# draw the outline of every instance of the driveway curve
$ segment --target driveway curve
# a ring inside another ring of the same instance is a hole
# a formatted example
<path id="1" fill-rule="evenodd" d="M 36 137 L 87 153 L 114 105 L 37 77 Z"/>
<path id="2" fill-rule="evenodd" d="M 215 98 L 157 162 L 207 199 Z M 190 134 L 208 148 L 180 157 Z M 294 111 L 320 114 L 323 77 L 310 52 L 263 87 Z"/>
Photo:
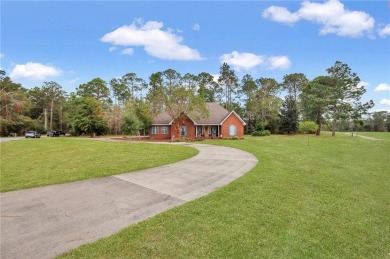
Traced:
<path id="1" fill-rule="evenodd" d="M 92 242 L 115 233 L 130 225 L 146 219 L 164 211 L 205 195 L 233 181 L 253 168 L 259 162 L 254 155 L 238 149 L 210 145 L 185 143 L 199 150 L 199 154 L 192 158 L 165 166 L 108 177 L 87 180 L 71 183 L 10 192 L 1 194 L 1 258 L 51 258 L 55 256 L 84 244 Z"/>

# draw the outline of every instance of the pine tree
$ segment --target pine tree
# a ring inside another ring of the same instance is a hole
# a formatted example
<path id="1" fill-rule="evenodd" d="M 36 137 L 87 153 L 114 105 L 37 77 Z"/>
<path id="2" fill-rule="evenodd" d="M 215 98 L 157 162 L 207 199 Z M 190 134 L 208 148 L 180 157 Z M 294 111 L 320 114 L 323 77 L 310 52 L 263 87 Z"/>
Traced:
<path id="1" fill-rule="evenodd" d="M 297 105 L 296 104 L 293 96 L 290 95 L 286 96 L 286 97 L 281 109 L 281 119 L 280 130 L 282 133 L 293 134 L 297 133 L 299 128 L 298 115 Z"/>

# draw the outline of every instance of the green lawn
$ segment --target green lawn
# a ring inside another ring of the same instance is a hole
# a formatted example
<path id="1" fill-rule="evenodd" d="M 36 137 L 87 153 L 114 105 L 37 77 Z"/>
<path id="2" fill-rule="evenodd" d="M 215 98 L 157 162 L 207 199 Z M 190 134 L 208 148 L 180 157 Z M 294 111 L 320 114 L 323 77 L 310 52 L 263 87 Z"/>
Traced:
<path id="1" fill-rule="evenodd" d="M 390 141 L 390 132 L 357 132 L 353 133 L 356 135 L 356 134 L 358 135 L 370 137 L 378 139 Z"/>
<path id="2" fill-rule="evenodd" d="M 130 143 L 95 141 L 84 139 L 74 139 L 61 137 L 56 138 L 26 139 L 1 143 L 1 192 L 16 190 L 54 184 L 77 181 L 86 179 L 106 176 L 154 167 L 171 163 L 191 157 L 199 153 L 197 150 L 189 147 L 173 145 L 161 145 L 142 143 Z"/>
<path id="3" fill-rule="evenodd" d="M 242 141 L 226 140 L 214 141 L 209 143 L 234 147 L 246 150 L 256 155 L 259 160 L 258 165 L 251 171 L 231 184 L 209 195 L 158 215 L 150 219 L 130 227 L 114 235 L 91 244 L 85 245 L 62 256 L 64 258 L 239 258 L 388 258 L 390 253 L 390 145 L 384 141 L 371 141 L 339 134 L 334 138 L 326 134 L 320 137 L 310 136 L 310 146 L 307 145 L 307 136 L 291 136 L 249 137 Z"/>

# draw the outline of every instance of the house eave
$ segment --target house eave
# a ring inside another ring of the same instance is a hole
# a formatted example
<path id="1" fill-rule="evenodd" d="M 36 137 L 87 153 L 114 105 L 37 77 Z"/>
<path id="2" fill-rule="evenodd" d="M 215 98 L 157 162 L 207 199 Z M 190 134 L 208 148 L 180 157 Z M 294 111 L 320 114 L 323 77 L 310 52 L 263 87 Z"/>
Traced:
<path id="1" fill-rule="evenodd" d="M 171 123 L 167 124 L 151 124 L 151 126 L 171 126 Z"/>

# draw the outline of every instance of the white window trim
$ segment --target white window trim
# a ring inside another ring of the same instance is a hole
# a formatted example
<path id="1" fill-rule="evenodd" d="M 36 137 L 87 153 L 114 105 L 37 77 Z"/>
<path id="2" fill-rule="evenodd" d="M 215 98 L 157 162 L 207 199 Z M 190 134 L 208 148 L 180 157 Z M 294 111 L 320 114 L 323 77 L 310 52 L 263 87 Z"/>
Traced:
<path id="1" fill-rule="evenodd" d="M 157 129 L 160 128 L 156 126 L 152 126 L 151 133 L 151 134 L 156 135 L 154 134 L 159 134 L 159 130 Z"/>
<path id="2" fill-rule="evenodd" d="M 229 136 L 237 136 L 237 126 L 233 124 L 231 124 L 230 126 L 229 124 L 229 129 L 228 130 Z M 231 132 L 231 128 L 235 129 L 233 131 L 235 132 Z M 230 134 L 233 133 L 235 134 Z"/>
<path id="3" fill-rule="evenodd" d="M 169 133 L 169 129 L 168 126 L 162 126 L 161 129 L 161 134 L 164 134 L 165 135 Z"/>

